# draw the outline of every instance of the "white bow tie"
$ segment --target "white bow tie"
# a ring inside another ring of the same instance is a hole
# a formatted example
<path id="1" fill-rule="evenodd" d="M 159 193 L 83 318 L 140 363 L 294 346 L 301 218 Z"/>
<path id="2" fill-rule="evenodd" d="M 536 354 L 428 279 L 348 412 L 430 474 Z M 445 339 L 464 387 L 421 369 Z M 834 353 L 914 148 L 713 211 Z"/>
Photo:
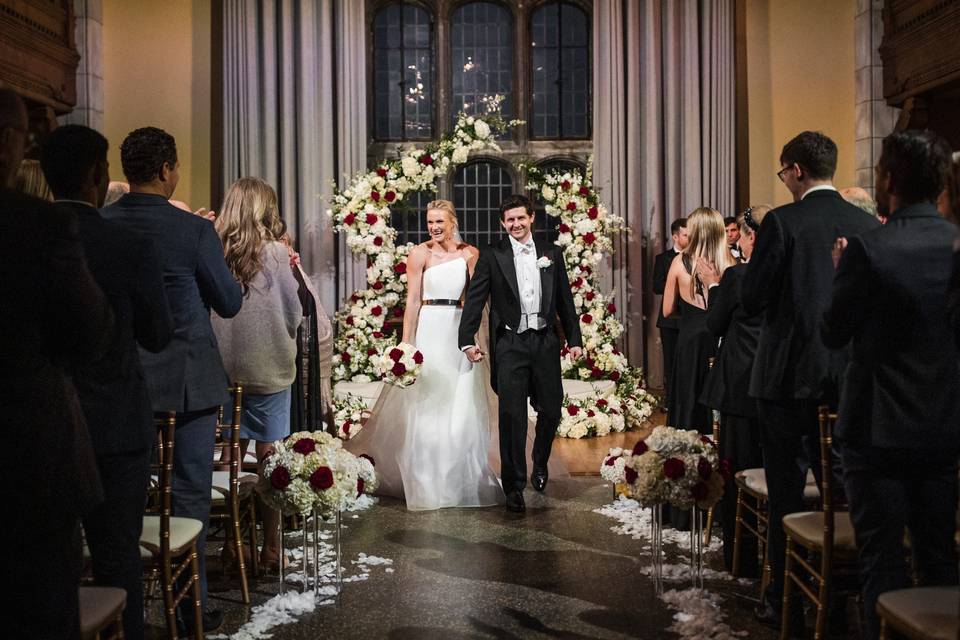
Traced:
<path id="1" fill-rule="evenodd" d="M 523 255 L 529 254 L 530 252 L 535 250 L 535 246 L 533 242 L 529 242 L 518 246 L 514 245 L 514 255 L 522 254 Z"/>

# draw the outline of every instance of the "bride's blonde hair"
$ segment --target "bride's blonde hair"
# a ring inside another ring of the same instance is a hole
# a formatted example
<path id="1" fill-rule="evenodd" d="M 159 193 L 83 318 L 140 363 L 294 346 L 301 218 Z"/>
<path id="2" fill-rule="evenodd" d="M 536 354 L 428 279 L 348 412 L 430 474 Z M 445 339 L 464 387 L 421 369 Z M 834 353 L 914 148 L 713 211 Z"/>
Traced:
<path id="1" fill-rule="evenodd" d="M 272 241 L 280 241 L 286 231 L 286 226 L 279 214 L 276 194 L 273 188 L 263 180 L 253 177 L 243 177 L 232 184 L 226 195 L 215 225 L 223 245 L 226 263 L 246 294 L 250 282 L 263 267 L 261 254 L 264 243 Z"/>
<path id="2" fill-rule="evenodd" d="M 734 265 L 735 261 L 726 242 L 724 219 L 721 213 L 711 207 L 699 207 L 688 216 L 686 225 L 689 233 L 689 245 L 683 250 L 691 259 L 693 271 L 690 286 L 690 296 L 692 300 L 696 297 L 697 271 L 697 258 L 702 257 L 716 266 L 718 272 L 722 275 L 726 268 Z"/>

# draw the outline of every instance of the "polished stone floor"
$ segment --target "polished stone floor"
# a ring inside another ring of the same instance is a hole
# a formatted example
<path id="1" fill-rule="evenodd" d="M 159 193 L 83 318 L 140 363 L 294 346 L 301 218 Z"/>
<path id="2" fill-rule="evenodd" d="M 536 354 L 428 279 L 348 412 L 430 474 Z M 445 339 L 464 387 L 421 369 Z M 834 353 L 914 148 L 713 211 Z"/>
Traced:
<path id="1" fill-rule="evenodd" d="M 348 577 L 361 571 L 353 562 L 360 553 L 392 559 L 392 566 L 370 566 L 365 580 L 346 583 L 338 601 L 301 616 L 296 622 L 271 629 L 272 638 L 503 638 L 679 638 L 669 630 L 674 612 L 654 595 L 652 581 L 640 572 L 649 564 L 649 554 L 641 551 L 642 541 L 610 531 L 616 521 L 592 511 L 611 501 L 611 488 L 598 477 L 575 477 L 551 480 L 544 496 L 528 490 L 526 515 L 508 514 L 503 508 L 453 509 L 430 512 L 408 512 L 400 501 L 383 498 L 376 507 L 344 520 L 343 563 Z M 774 634 L 754 621 L 751 611 L 756 587 L 732 581 L 707 581 L 707 589 L 721 595 L 727 625 L 754 638 L 772 638 Z M 234 584 L 219 579 L 215 560 L 210 562 L 211 605 L 225 610 L 228 618 L 219 633 L 234 634 L 251 615 L 240 603 Z M 268 600 L 277 590 L 275 579 L 252 584 L 254 605 Z M 162 620 L 155 605 L 150 611 L 151 637 L 162 636 Z M 667 562 L 676 561 L 682 549 L 667 545 Z M 686 588 L 686 583 L 667 583 L 667 588 Z M 709 557 L 710 566 L 719 569 L 717 556 Z"/>

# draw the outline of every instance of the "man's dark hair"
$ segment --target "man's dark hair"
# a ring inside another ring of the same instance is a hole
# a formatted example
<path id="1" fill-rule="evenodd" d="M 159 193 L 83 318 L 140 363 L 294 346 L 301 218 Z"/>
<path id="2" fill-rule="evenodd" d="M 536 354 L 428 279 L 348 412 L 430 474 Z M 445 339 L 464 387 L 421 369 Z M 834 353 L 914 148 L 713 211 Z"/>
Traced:
<path id="1" fill-rule="evenodd" d="M 503 220 L 505 212 L 508 210 L 520 207 L 524 207 L 529 215 L 533 215 L 534 210 L 533 205 L 530 199 L 522 195 L 515 194 L 509 196 L 500 204 L 499 211 L 501 220 Z"/>
<path id="2" fill-rule="evenodd" d="M 162 167 L 166 162 L 171 168 L 177 163 L 177 154 L 175 138 L 161 129 L 153 127 L 144 127 L 131 132 L 122 143 L 120 149 L 122 170 L 128 181 L 132 184 L 145 184 L 150 183 L 160 176 Z"/>
<path id="3" fill-rule="evenodd" d="M 837 147 L 833 140 L 820 132 L 804 131 L 791 140 L 783 147 L 780 158 L 781 164 L 787 165 L 798 164 L 813 180 L 827 180 L 832 179 L 835 173 L 837 164 Z"/>
<path id="4" fill-rule="evenodd" d="M 687 219 L 684 217 L 675 219 L 670 225 L 671 235 L 677 235 L 681 229 L 686 227 Z"/>
<path id="5" fill-rule="evenodd" d="M 881 157 L 878 164 L 881 174 L 889 172 L 890 176 L 889 192 L 898 196 L 905 205 L 925 201 L 934 202 L 947 184 L 947 176 L 951 169 L 951 151 L 947 142 L 940 136 L 930 131 L 907 130 L 892 133 L 883 140 Z"/>
<path id="6" fill-rule="evenodd" d="M 737 224 L 737 218 L 734 216 L 729 216 L 724 218 L 724 227 L 728 226 L 732 224 Z"/>
<path id="7" fill-rule="evenodd" d="M 108 147 L 108 140 L 97 131 L 83 125 L 68 124 L 59 127 L 50 133 L 42 144 L 40 162 L 44 176 L 55 197 L 66 197 L 75 196 L 85 187 L 91 171 L 97 164 L 106 162 Z"/>

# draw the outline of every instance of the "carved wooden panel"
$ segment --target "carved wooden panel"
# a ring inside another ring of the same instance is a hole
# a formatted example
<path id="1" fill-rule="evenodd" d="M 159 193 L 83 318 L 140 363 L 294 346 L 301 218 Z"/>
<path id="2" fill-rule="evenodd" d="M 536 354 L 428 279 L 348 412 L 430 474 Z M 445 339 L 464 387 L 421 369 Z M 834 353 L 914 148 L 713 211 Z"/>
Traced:
<path id="1" fill-rule="evenodd" d="M 11 86 L 23 96 L 32 112 L 46 110 L 61 114 L 71 111 L 76 102 L 76 71 L 79 59 L 74 40 L 74 19 L 72 0 L 0 0 L 0 80 Z"/>
<path id="2" fill-rule="evenodd" d="M 884 96 L 889 104 L 900 107 L 910 97 L 923 95 L 937 88 L 960 80 L 960 0 L 886 0 L 883 11 L 884 37 L 879 51 L 883 62 Z"/>

